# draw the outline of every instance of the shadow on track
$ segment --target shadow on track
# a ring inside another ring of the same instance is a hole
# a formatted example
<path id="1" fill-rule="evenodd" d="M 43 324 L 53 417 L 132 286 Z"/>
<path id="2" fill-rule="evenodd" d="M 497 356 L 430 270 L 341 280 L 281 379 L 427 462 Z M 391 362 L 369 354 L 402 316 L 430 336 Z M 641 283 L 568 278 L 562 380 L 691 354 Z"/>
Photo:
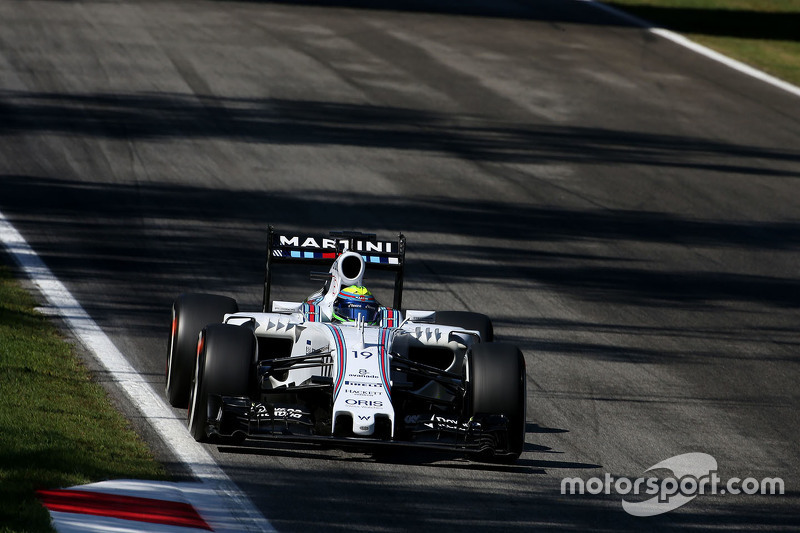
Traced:
<path id="1" fill-rule="evenodd" d="M 584 2 L 557 0 L 520 1 L 513 0 L 303 0 L 303 6 L 322 8 L 338 8 L 370 12 L 390 12 L 472 17 L 494 19 L 531 20 L 555 23 L 617 26 L 630 26 L 625 20 L 601 11 L 588 8 Z M 668 6 L 652 6 L 645 3 L 631 5 L 610 0 L 603 2 L 622 11 L 634 14 L 645 21 L 657 21 L 658 27 L 667 27 L 678 32 L 750 39 L 800 41 L 800 14 L 795 12 L 780 12 L 780 6 L 775 6 L 773 11 L 728 8 L 724 9 Z M 298 2 L 291 0 L 247 0 L 254 3 L 292 6 L 297 7 Z"/>
<path id="2" fill-rule="evenodd" d="M 462 453 L 446 450 L 436 450 L 403 446 L 360 446 L 356 445 L 328 447 L 323 443 L 292 443 L 276 440 L 249 440 L 241 445 L 220 444 L 217 450 L 221 453 L 282 457 L 294 459 L 301 458 L 317 460 L 379 463 L 389 465 L 425 465 L 436 468 L 475 470 L 525 474 L 545 474 L 547 470 L 560 469 L 595 469 L 603 466 L 595 464 L 537 458 L 532 460 L 530 454 L 561 454 L 548 447 L 530 443 L 525 443 L 524 456 L 512 464 L 499 463 L 467 456 Z M 568 433 L 563 429 L 541 427 L 537 424 L 528 422 L 526 432 L 532 435 L 531 439 L 536 440 L 536 434 Z"/>
<path id="3" fill-rule="evenodd" d="M 599 241 L 640 240 L 710 245 L 735 249 L 796 249 L 800 243 L 800 224 L 756 225 L 690 220 L 655 214 L 532 209 L 522 210 L 503 202 L 462 203 L 412 199 L 402 200 L 370 195 L 340 195 L 299 190 L 292 195 L 160 185 L 138 186 L 98 184 L 27 176 L 3 176 L 3 210 L 23 229 L 44 233 L 55 220 L 61 227 L 61 241 L 37 245 L 39 254 L 72 288 L 86 309 L 107 332 L 122 331 L 134 337 L 165 338 L 171 300 L 182 292 L 203 291 L 234 295 L 245 309 L 258 307 L 263 271 L 265 227 L 269 222 L 307 233 L 324 233 L 335 212 L 342 227 L 358 226 L 364 221 L 345 214 L 365 212 L 354 207 L 369 206 L 369 218 L 395 224 L 387 228 L 359 228 L 385 233 L 402 230 L 410 237 L 406 290 L 413 291 L 416 284 L 471 282 L 516 290 L 519 279 L 534 280 L 577 298 L 631 306 L 707 310 L 739 303 L 754 303 L 780 310 L 800 306 L 800 283 L 797 279 L 756 277 L 718 272 L 652 272 L 649 265 L 627 262 L 609 265 L 609 259 L 537 253 L 538 243 L 589 239 Z M 525 353 L 546 353 L 630 363 L 692 362 L 729 357 L 723 350 L 671 352 L 655 346 L 648 340 L 666 336 L 687 340 L 719 338 L 722 343 L 761 338 L 758 328 L 731 332 L 657 327 L 644 328 L 571 322 L 525 321 L 502 315 L 494 317 L 498 327 L 508 330 L 503 340 L 517 344 Z M 464 249 L 415 242 L 414 235 L 433 227 L 443 235 L 491 237 L 504 234 L 510 244 Z M 142 220 L 160 220 L 165 225 L 154 234 L 142 230 Z M 312 285 L 300 279 L 298 290 L 283 299 L 303 297 Z M 106 294 L 96 294 L 86 280 L 111 288 Z M 555 340 L 539 336 L 542 328 L 559 331 Z M 587 331 L 601 333 L 590 340 L 575 335 Z M 413 292 L 407 292 L 407 305 L 414 307 Z M 196 220 L 203 219 L 202 232 L 195 231 Z M 782 334 L 791 342 L 793 333 Z"/>
<path id="4" fill-rule="evenodd" d="M 101 282 L 152 285 L 154 270 L 173 287 L 173 293 L 200 289 L 215 292 L 250 287 L 255 296 L 262 276 L 265 228 L 272 222 L 282 229 L 324 234 L 334 215 L 340 227 L 353 227 L 390 234 L 401 230 L 410 236 L 407 287 L 412 290 L 414 281 L 459 280 L 517 288 L 516 280 L 535 280 L 585 300 L 634 305 L 703 309 L 734 302 L 752 302 L 782 308 L 800 307 L 800 280 L 718 272 L 654 271 L 651 265 L 603 258 L 537 252 L 536 243 L 568 242 L 574 240 L 611 241 L 638 241 L 760 250 L 794 250 L 800 246 L 800 223 L 743 223 L 687 219 L 665 214 L 601 210 L 585 211 L 526 207 L 498 201 L 469 202 L 424 198 L 397 199 L 378 195 L 296 190 L 292 194 L 154 185 L 109 185 L 25 176 L 3 176 L 4 211 L 25 223 L 39 225 L 56 218 L 72 238 L 38 251 L 48 264 L 57 263 L 63 280 L 78 280 L 89 277 Z M 453 246 L 415 242 L 413 235 L 433 227 L 444 235 L 502 238 L 521 243 L 463 249 Z M 172 220 L 176 229 L 157 236 L 158 250 L 148 249 L 147 236 L 137 236 L 131 228 L 142 219 Z M 187 272 L 200 270 L 199 257 L 213 258 L 200 288 L 184 281 Z M 180 230 L 184 222 L 200 218 L 208 224 L 202 233 Z M 360 228 L 365 218 L 378 221 L 383 228 Z M 483 265 L 499 257 L 507 258 L 488 269 Z M 170 302 L 158 301 L 166 309 Z M 116 306 L 123 302 L 104 302 Z"/>
<path id="5" fill-rule="evenodd" d="M 313 8 L 339 8 L 365 12 L 388 12 L 439 15 L 495 19 L 530 20 L 565 23 L 573 23 L 599 25 L 625 25 L 618 18 L 595 12 L 580 2 L 566 2 L 562 0 L 538 0 L 534 2 L 514 0 L 303 0 L 303 6 Z M 254 3 L 280 5 L 297 7 L 298 2 L 291 0 L 245 0 Z"/>
<path id="6" fill-rule="evenodd" d="M 0 136 L 21 133 L 50 133 L 114 139 L 146 140 L 193 139 L 224 139 L 276 145 L 350 146 L 436 153 L 472 161 L 506 163 L 567 163 L 637 165 L 792 178 L 800 178 L 800 171 L 785 166 L 800 164 L 800 151 L 786 151 L 729 144 L 698 138 L 575 126 L 535 125 L 486 117 L 468 117 L 436 112 L 395 107 L 307 101 L 205 97 L 190 97 L 174 94 L 105 94 L 81 95 L 7 92 L 0 92 Z"/>

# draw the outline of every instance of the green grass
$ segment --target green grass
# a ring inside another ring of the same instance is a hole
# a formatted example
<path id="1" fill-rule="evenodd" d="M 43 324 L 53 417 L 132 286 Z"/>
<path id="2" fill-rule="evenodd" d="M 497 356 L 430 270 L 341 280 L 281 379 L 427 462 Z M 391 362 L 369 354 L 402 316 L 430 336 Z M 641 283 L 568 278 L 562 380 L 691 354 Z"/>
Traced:
<path id="1" fill-rule="evenodd" d="M 656 24 L 682 34 L 699 43 L 796 85 L 800 85 L 800 0 L 610 0 L 605 3 Z"/>
<path id="2" fill-rule="evenodd" d="M 72 349 L 49 320 L 34 310 L 35 301 L 13 278 L 8 268 L 0 265 L 0 532 L 52 532 L 48 512 L 36 501 L 35 490 L 45 488 L 60 488 L 103 480 L 124 478 L 167 479 L 163 467 L 153 459 L 146 445 L 132 430 L 125 419 L 112 405 L 103 388 L 95 383 Z"/>

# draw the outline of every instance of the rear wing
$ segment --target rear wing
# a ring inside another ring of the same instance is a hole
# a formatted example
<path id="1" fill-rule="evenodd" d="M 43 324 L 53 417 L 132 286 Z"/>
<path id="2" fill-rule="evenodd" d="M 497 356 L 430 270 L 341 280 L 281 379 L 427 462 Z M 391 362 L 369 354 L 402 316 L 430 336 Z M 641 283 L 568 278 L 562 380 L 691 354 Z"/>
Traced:
<path id="1" fill-rule="evenodd" d="M 390 271 L 395 273 L 393 308 L 401 309 L 403 284 L 406 239 L 401 232 L 396 241 L 377 240 L 376 235 L 351 231 L 332 231 L 326 238 L 277 232 L 270 224 L 268 232 L 262 312 L 268 312 L 270 305 L 270 293 L 272 266 L 276 264 L 304 264 L 331 265 L 345 251 L 357 252 L 363 257 L 366 269 Z"/>

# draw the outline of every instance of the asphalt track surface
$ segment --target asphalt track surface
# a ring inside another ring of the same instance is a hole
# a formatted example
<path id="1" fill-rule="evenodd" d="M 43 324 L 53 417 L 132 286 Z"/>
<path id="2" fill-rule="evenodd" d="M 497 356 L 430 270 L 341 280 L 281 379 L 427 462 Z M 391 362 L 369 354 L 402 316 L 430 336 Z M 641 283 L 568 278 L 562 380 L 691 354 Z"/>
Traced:
<path id="1" fill-rule="evenodd" d="M 376 454 L 303 446 L 209 447 L 225 470 L 279 531 L 532 530 L 662 530 L 723 527 L 743 531 L 796 529 L 800 512 L 799 394 L 800 100 L 627 24 L 580 1 L 300 2 L 0 1 L 0 209 L 139 371 L 161 389 L 171 300 L 182 291 L 207 291 L 234 295 L 245 310 L 259 307 L 266 225 L 321 235 L 331 229 L 357 229 L 409 237 L 405 307 L 423 309 L 471 309 L 493 316 L 498 337 L 519 344 L 528 362 L 528 433 L 525 453 L 515 466 L 474 463 L 455 456 L 410 453 Z M 784 496 L 704 495 L 667 514 L 640 519 L 623 512 L 620 495 L 561 495 L 563 477 L 638 477 L 661 460 L 687 452 L 706 452 L 717 460 L 721 479 L 782 477 Z M 300 297 L 316 288 L 313 282 L 291 279 L 275 297 Z M 157 455 L 180 476 L 186 471 L 152 438 Z"/>

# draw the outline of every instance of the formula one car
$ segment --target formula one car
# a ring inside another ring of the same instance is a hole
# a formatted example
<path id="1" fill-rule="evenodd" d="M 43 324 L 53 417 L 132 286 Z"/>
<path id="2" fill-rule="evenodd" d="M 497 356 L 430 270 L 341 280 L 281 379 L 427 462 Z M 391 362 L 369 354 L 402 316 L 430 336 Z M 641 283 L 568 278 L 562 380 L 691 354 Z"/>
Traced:
<path id="1" fill-rule="evenodd" d="M 524 356 L 516 346 L 494 342 L 492 324 L 487 316 L 471 312 L 401 310 L 406 239 L 401 233 L 396 241 L 378 241 L 374 235 L 354 232 L 332 232 L 327 239 L 281 234 L 269 227 L 262 310 L 258 312 L 240 312 L 233 298 L 207 294 L 183 294 L 174 301 L 166 373 L 166 394 L 174 407 L 188 407 L 189 429 L 196 441 L 259 439 L 314 441 L 358 446 L 405 445 L 454 450 L 489 460 L 513 461 L 522 453 L 525 437 L 526 373 Z M 301 302 L 270 301 L 273 266 L 281 263 L 330 265 L 329 271 L 312 273 L 312 278 L 325 282 L 322 288 Z M 375 269 L 394 273 L 393 307 L 381 306 L 364 285 L 365 271 Z"/>

